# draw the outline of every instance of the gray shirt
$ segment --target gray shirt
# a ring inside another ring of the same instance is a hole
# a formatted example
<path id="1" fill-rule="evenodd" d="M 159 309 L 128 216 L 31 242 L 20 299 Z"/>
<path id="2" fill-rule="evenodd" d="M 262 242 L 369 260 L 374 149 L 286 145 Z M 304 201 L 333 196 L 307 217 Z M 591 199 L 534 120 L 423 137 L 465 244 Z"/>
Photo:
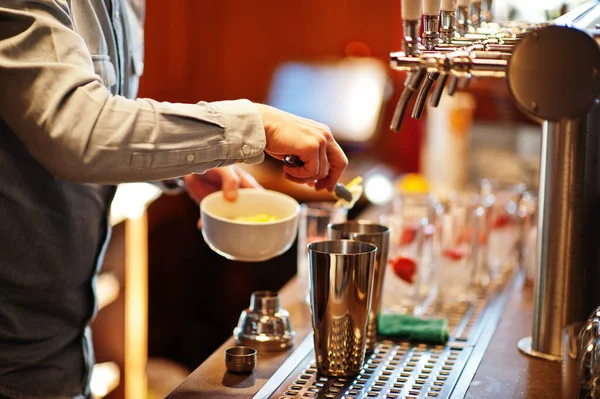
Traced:
<path id="1" fill-rule="evenodd" d="M 260 116 L 253 104 L 245 100 L 190 104 L 161 103 L 148 99 L 134 99 L 143 66 L 143 0 L 0 0 L 0 396 L 21 398 L 40 397 L 67 398 L 87 396 L 92 355 L 88 324 L 95 311 L 94 280 L 109 235 L 108 212 L 116 183 L 167 179 L 238 162 L 260 162 L 264 157 L 265 135 Z"/>

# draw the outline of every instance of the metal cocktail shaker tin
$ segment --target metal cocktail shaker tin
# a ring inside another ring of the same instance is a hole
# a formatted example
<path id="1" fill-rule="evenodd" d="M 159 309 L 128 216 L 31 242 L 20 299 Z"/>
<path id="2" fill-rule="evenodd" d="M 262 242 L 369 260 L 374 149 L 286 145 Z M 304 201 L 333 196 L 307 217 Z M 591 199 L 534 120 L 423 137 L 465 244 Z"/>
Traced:
<path id="1" fill-rule="evenodd" d="M 377 252 L 373 271 L 374 277 L 373 297 L 369 317 L 369 323 L 367 335 L 367 353 L 371 353 L 375 348 L 377 336 L 377 316 L 380 310 L 382 301 L 382 291 L 388 257 L 390 228 L 388 227 L 363 220 L 359 220 L 342 223 L 329 225 L 328 232 L 329 239 L 347 239 L 371 243 L 377 247 Z"/>
<path id="2" fill-rule="evenodd" d="M 357 375 L 363 366 L 367 341 L 367 331 L 373 291 L 375 258 L 377 250 L 375 245 L 364 242 L 348 240 L 336 240 L 315 242 L 308 245 L 311 310 L 314 335 L 314 350 L 318 372 L 324 375 L 339 377 Z"/>

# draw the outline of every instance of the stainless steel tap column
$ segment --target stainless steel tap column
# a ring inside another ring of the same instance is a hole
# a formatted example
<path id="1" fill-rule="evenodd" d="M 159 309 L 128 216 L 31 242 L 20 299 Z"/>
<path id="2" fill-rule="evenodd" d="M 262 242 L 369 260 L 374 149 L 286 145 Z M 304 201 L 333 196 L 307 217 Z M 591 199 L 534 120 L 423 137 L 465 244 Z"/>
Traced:
<path id="1" fill-rule="evenodd" d="M 551 26 L 531 33 L 517 45 L 508 64 L 507 77 L 509 88 L 516 103 L 530 116 L 543 120 L 543 134 L 538 236 L 538 251 L 539 271 L 536 281 L 532 336 L 519 341 L 519 348 L 527 354 L 551 360 L 560 360 L 562 331 L 569 323 L 584 320 L 600 303 L 600 263 L 597 222 L 600 188 L 600 168 L 598 164 L 600 121 L 595 100 L 600 93 L 598 74 L 600 67 L 600 50 L 592 38 L 582 31 L 567 27 Z"/>
<path id="2" fill-rule="evenodd" d="M 536 281 L 534 304 L 534 317 L 532 335 L 519 343 L 519 348 L 525 353 L 551 360 L 561 361 L 561 331 L 569 323 L 584 319 L 596 302 L 591 298 L 591 302 L 586 305 L 584 276 L 589 267 L 598 267 L 598 262 L 584 255 L 582 236 L 585 212 L 583 204 L 586 200 L 584 190 L 586 154 L 586 141 L 595 137 L 585 137 L 585 118 L 579 119 L 564 119 L 557 122 L 544 122 L 543 129 L 541 169 L 538 238 L 538 253 L 541 266 Z"/>

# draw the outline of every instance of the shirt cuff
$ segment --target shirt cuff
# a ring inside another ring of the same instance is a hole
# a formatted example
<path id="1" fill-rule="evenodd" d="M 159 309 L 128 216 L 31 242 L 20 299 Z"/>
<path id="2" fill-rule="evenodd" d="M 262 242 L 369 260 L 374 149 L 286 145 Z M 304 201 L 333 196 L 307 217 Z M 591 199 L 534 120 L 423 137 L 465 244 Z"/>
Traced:
<path id="1" fill-rule="evenodd" d="M 262 162 L 264 159 L 264 152 L 266 144 L 266 136 L 261 116 L 257 108 L 250 100 L 240 100 L 211 102 L 210 104 L 219 112 L 225 128 L 225 135 L 228 146 L 226 159 L 223 165 L 232 164 L 236 162 L 253 164 Z"/>

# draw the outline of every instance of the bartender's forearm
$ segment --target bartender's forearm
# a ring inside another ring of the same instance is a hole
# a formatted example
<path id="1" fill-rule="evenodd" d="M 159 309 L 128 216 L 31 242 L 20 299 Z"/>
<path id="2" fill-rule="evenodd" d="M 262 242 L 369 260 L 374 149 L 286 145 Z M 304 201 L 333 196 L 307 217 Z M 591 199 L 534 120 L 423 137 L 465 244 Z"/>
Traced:
<path id="1" fill-rule="evenodd" d="M 91 57 L 82 38 L 73 31 L 67 3 L 47 0 L 29 1 L 26 6 L 19 2 L 20 12 L 10 8 L 18 2 L 6 0 L 0 8 L 0 24 L 5 32 L 12 32 L 0 40 L 0 112 L 0 116 L 25 145 L 35 158 L 59 179 L 81 182 L 109 184 L 166 179 L 191 173 L 201 173 L 208 169 L 241 161 L 252 163 L 262 161 L 265 142 L 265 135 L 260 114 L 251 102 L 244 100 L 211 103 L 183 104 L 160 103 L 149 99 L 131 100 L 110 94 L 95 73 Z"/>

